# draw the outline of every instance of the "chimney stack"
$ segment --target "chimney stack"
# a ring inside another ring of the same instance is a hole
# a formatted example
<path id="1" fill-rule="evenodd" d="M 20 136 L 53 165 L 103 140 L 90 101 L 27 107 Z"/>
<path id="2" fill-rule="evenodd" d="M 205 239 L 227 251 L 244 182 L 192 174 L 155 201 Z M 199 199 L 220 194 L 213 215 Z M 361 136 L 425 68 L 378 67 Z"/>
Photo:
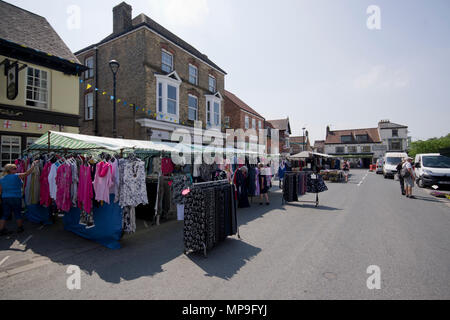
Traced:
<path id="1" fill-rule="evenodd" d="M 130 30 L 132 27 L 132 7 L 126 3 L 124 2 L 123 2 L 113 8 L 113 33 L 115 34 L 119 34 L 126 31 Z"/>

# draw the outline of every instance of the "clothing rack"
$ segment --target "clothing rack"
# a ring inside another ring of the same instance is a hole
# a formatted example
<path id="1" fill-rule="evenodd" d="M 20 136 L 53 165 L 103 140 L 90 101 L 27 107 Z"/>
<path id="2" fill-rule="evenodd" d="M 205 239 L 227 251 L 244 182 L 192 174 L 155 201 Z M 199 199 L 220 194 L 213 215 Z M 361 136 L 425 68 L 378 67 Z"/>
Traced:
<path id="1" fill-rule="evenodd" d="M 316 200 L 314 201 L 309 201 L 305 200 L 301 201 L 297 201 L 295 202 L 304 203 L 315 203 L 315 205 L 316 209 L 319 205 L 319 194 L 317 191 L 316 196 Z M 285 174 L 298 174 L 301 172 L 291 171 L 286 171 Z M 284 198 L 284 193 L 282 196 L 282 205 L 288 203 Z M 316 172 L 316 177 L 315 179 L 311 179 L 313 180 L 316 180 L 318 174 Z M 283 190 L 284 192 L 285 185 L 283 182 Z M 311 173 L 314 174 L 315 174 L 315 173 Z"/>
<path id="2" fill-rule="evenodd" d="M 235 191 L 235 187 L 227 180 L 220 180 L 216 181 L 213 181 L 197 183 L 192 184 L 192 188 L 199 187 L 206 187 L 221 186 L 225 186 L 230 185 L 228 186 L 232 187 L 232 191 L 231 196 L 234 197 Z M 239 228 L 239 225 L 237 215 L 237 211 L 236 214 L 236 219 L 237 233 L 238 239 L 241 239 Z M 203 252 L 205 259 L 207 256 L 207 248 L 206 243 L 202 242 L 203 248 Z M 186 256 L 188 253 L 188 251 L 185 247 L 183 252 Z"/>
<path id="3" fill-rule="evenodd" d="M 201 186 L 207 186 L 205 185 L 211 186 L 220 185 L 231 184 L 227 181 L 229 180 L 220 180 L 216 181 L 204 182 L 198 183 L 194 183 L 193 185 L 194 187 Z"/>

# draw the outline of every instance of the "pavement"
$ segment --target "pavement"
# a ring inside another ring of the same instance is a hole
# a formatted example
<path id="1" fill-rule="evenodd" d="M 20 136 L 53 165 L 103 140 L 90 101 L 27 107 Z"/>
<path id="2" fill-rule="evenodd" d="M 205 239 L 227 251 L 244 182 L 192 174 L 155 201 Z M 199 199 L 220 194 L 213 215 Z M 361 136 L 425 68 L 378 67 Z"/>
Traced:
<path id="1" fill-rule="evenodd" d="M 431 197 L 426 189 L 413 188 L 417 199 L 402 198 L 398 182 L 364 170 L 352 170 L 349 184 L 327 183 L 329 191 L 320 194 L 320 206 L 316 209 L 314 204 L 296 203 L 281 205 L 281 192 L 274 187 L 270 206 L 262 206 L 255 200 L 251 208 L 238 210 L 241 240 L 233 236 L 209 252 L 207 259 L 198 254 L 183 255 L 183 223 L 174 221 L 157 226 L 146 226 L 140 220 L 137 234 L 124 237 L 121 250 L 110 250 L 63 230 L 62 223 L 51 226 L 28 225 L 24 234 L 0 238 L 0 299 L 179 299 L 183 300 L 282 299 L 450 299 L 450 201 Z M 68 267 L 74 265 L 81 269 L 81 290 L 68 290 Z M 380 269 L 380 289 L 370 290 L 367 285 L 370 265 Z M 315 195 L 304 195 L 301 200 L 315 200 Z"/>

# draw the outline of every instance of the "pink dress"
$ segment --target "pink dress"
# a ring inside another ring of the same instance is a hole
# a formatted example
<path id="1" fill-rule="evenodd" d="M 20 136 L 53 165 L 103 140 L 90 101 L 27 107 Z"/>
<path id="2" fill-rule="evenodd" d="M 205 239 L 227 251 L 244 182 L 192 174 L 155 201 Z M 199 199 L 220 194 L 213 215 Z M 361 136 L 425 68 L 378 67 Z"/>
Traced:
<path id="1" fill-rule="evenodd" d="M 41 205 L 45 207 L 49 207 L 51 204 L 52 200 L 50 196 L 49 184 L 48 177 L 52 163 L 48 162 L 49 163 L 46 163 L 42 171 L 40 178 L 40 205 Z"/>
<path id="2" fill-rule="evenodd" d="M 103 201 L 110 205 L 110 189 L 114 182 L 112 174 L 112 167 L 109 163 L 101 162 L 97 164 L 95 178 L 93 183 L 95 194 L 95 200 L 99 201 Z"/>
<path id="3" fill-rule="evenodd" d="M 71 207 L 71 194 L 72 174 L 70 165 L 64 164 L 58 167 L 56 179 L 57 191 L 56 198 L 56 202 L 57 208 L 65 212 L 69 212 Z"/>
<path id="4" fill-rule="evenodd" d="M 91 167 L 82 165 L 79 171 L 79 177 L 78 192 L 77 196 L 78 200 L 78 206 L 80 210 L 84 210 L 85 212 L 90 213 L 92 209 L 93 187 L 90 168 Z"/>

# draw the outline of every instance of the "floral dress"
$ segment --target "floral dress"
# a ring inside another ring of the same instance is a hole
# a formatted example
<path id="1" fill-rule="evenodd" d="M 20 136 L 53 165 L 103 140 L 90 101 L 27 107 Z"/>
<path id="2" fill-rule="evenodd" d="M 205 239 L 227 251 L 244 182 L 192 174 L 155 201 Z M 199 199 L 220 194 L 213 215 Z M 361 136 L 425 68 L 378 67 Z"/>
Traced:
<path id="1" fill-rule="evenodd" d="M 148 204 L 148 199 L 146 185 L 145 162 L 138 160 L 134 161 L 129 161 L 125 162 L 123 174 L 123 181 L 121 174 L 120 198 L 120 204 L 122 208 L 126 206 L 136 207 L 141 204 Z"/>
<path id="2" fill-rule="evenodd" d="M 69 212 L 71 207 L 71 194 L 72 174 L 71 169 L 69 164 L 63 164 L 58 167 L 56 178 L 57 191 L 56 196 L 56 204 L 58 209 L 65 212 Z"/>

